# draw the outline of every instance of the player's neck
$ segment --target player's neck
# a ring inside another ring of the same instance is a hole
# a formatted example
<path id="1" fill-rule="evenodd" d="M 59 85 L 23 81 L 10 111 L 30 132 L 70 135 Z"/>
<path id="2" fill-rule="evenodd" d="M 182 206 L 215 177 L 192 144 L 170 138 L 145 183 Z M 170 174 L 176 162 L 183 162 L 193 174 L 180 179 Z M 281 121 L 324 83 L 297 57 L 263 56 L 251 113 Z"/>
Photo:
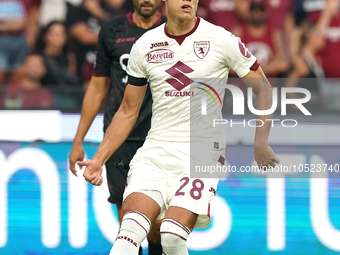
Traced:
<path id="1" fill-rule="evenodd" d="M 168 20 L 166 24 L 166 28 L 167 32 L 171 35 L 177 36 L 186 34 L 190 32 L 195 26 L 197 21 L 197 17 L 193 17 L 193 18 L 189 20 L 181 21 L 177 19 L 172 19 L 168 18 Z"/>
<path id="2" fill-rule="evenodd" d="M 158 18 L 158 13 L 156 12 L 155 14 L 148 18 L 144 18 L 144 17 L 140 15 L 135 11 L 134 13 L 133 11 L 132 18 L 133 22 L 139 27 L 146 29 L 150 28 L 151 27 L 157 22 Z"/>

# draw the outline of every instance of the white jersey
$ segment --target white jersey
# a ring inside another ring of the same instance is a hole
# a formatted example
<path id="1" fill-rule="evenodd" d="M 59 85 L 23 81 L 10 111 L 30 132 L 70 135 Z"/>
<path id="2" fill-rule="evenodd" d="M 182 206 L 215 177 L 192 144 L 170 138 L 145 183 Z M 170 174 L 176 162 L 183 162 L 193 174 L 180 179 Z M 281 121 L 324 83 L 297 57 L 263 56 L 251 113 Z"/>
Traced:
<path id="1" fill-rule="evenodd" d="M 155 140 L 166 141 L 193 141 L 193 134 L 197 132 L 198 139 L 212 139 L 216 142 L 223 141 L 224 133 L 221 127 L 213 129 L 213 119 L 222 119 L 221 111 L 224 94 L 224 88 L 213 88 L 216 83 L 221 83 L 221 78 L 226 85 L 229 69 L 233 69 L 241 78 L 247 75 L 252 67 L 258 66 L 256 59 L 245 47 L 238 38 L 223 28 L 210 23 L 198 17 L 196 24 L 193 30 L 186 35 L 178 36 L 169 35 L 166 31 L 164 24 L 147 32 L 135 42 L 131 51 L 127 71 L 129 78 L 129 83 L 133 85 L 145 85 L 148 79 L 153 99 L 151 128 L 147 137 Z M 204 95 L 207 103 L 207 115 L 202 119 L 202 99 Z"/>

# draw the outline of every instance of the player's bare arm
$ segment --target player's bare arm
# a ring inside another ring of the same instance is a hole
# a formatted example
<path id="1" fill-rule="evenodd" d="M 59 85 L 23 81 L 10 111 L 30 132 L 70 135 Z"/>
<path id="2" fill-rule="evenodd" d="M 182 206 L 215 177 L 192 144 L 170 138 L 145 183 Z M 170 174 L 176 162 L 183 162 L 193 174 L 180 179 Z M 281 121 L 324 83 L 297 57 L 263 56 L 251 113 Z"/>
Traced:
<path id="1" fill-rule="evenodd" d="M 93 32 L 87 25 L 85 22 L 81 22 L 71 26 L 70 31 L 71 35 L 81 43 L 87 45 L 96 45 L 96 44 L 98 40 L 98 35 Z"/>
<path id="2" fill-rule="evenodd" d="M 141 106 L 143 101 L 146 90 L 146 86 L 135 86 L 128 84 L 125 91 L 123 100 L 117 112 L 114 116 L 112 121 L 108 128 L 103 140 L 99 146 L 92 160 L 89 160 L 78 162 L 78 166 L 86 166 L 83 176 L 85 177 L 85 180 L 94 185 L 98 186 L 102 184 L 103 180 L 101 176 L 102 170 L 102 166 L 110 157 L 121 145 L 126 139 L 130 133 L 137 119 L 139 112 Z"/>
<path id="3" fill-rule="evenodd" d="M 69 167 L 73 174 L 77 176 L 75 165 L 77 161 L 82 161 L 84 158 L 83 140 L 91 125 L 103 102 L 105 98 L 107 89 L 108 77 L 98 77 L 92 76 L 89 86 L 84 98 L 81 112 L 81 116 L 76 134 L 73 143 L 71 151 L 69 155 Z"/>
<path id="4" fill-rule="evenodd" d="M 256 118 L 263 121 L 264 125 L 256 128 L 255 138 L 254 143 L 254 157 L 258 165 L 261 167 L 270 165 L 274 167 L 275 163 L 279 163 L 279 160 L 269 145 L 268 140 L 271 122 L 265 121 L 267 119 L 271 119 L 273 114 L 268 115 L 260 115 Z M 261 110 L 267 110 L 271 108 L 272 104 L 272 88 L 270 84 L 266 78 L 260 66 L 256 71 L 251 70 L 243 79 L 247 86 L 252 88 L 257 97 L 257 102 L 256 109 Z"/>

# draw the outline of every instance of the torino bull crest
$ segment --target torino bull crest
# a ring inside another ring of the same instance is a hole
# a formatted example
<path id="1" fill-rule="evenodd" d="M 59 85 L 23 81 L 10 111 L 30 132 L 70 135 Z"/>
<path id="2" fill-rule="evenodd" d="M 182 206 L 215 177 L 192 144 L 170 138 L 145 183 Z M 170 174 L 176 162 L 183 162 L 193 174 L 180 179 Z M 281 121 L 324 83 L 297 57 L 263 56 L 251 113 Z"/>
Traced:
<path id="1" fill-rule="evenodd" d="M 202 59 L 208 54 L 210 47 L 210 42 L 208 41 L 195 41 L 193 45 L 194 51 L 195 53 L 198 58 Z"/>

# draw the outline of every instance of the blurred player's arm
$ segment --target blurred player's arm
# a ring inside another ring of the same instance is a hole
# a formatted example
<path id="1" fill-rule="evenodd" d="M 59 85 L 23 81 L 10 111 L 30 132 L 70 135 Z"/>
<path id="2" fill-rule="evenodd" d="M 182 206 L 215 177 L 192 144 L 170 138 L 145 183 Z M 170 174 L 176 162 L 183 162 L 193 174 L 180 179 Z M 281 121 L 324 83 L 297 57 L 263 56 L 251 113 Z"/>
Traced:
<path id="1" fill-rule="evenodd" d="M 69 167 L 73 174 L 77 176 L 75 168 L 75 162 L 83 160 L 84 156 L 83 141 L 85 136 L 89 129 L 105 98 L 107 91 L 108 77 L 100 77 L 92 76 L 89 86 L 87 90 L 84 98 L 81 112 L 81 116 L 76 134 L 73 143 L 71 151 L 69 157 Z"/>
<path id="2" fill-rule="evenodd" d="M 81 166 L 87 166 L 83 175 L 87 181 L 94 185 L 99 186 L 103 181 L 101 176 L 102 170 L 102 166 L 121 145 L 126 139 L 130 133 L 138 117 L 140 108 L 142 104 L 146 90 L 147 86 L 136 86 L 128 84 L 126 87 L 122 103 L 121 104 L 106 132 L 103 140 L 99 146 L 92 160 L 88 160 L 81 162 L 77 162 Z"/>
<path id="3" fill-rule="evenodd" d="M 289 67 L 288 55 L 284 53 L 286 48 L 284 45 L 284 39 L 283 34 L 279 31 L 275 30 L 277 31 L 274 31 L 272 36 L 272 40 L 274 47 L 274 55 L 272 59 L 267 63 L 263 65 L 261 65 L 263 72 L 268 76 L 275 76 L 281 73 L 283 73 L 287 71 Z"/>
<path id="4" fill-rule="evenodd" d="M 340 4 L 340 0 L 327 0 L 325 9 L 321 12 L 320 18 L 318 20 L 316 24 L 316 32 L 318 35 L 325 36 L 326 29 L 328 28 L 334 16 L 339 12 Z"/>
<path id="5" fill-rule="evenodd" d="M 295 12 L 291 11 L 287 13 L 286 13 L 284 21 L 284 44 L 285 50 L 288 50 L 288 55 L 289 57 L 293 57 L 294 55 L 294 48 L 292 44 L 293 43 L 292 38 L 292 34 L 295 30 L 296 29 L 296 25 L 294 13 Z"/>
<path id="6" fill-rule="evenodd" d="M 254 143 L 254 157 L 257 162 L 259 166 L 266 166 L 270 165 L 274 167 L 275 163 L 279 163 L 279 160 L 269 145 L 268 142 L 269 133 L 272 122 L 270 121 L 266 121 L 266 119 L 272 119 L 273 113 L 268 115 L 258 115 L 256 118 L 263 121 L 263 126 L 256 128 L 255 138 Z M 257 97 L 257 101 L 256 110 L 267 110 L 271 108 L 273 99 L 272 98 L 272 88 L 270 84 L 266 78 L 260 66 L 256 71 L 252 70 L 245 76 L 242 78 L 245 83 L 249 87 L 253 88 L 253 91 Z"/>
<path id="7" fill-rule="evenodd" d="M 85 22 L 80 22 L 75 24 L 70 27 L 69 31 L 72 37 L 78 41 L 82 44 L 87 45 L 96 45 L 98 40 L 98 35 L 91 30 Z"/>

